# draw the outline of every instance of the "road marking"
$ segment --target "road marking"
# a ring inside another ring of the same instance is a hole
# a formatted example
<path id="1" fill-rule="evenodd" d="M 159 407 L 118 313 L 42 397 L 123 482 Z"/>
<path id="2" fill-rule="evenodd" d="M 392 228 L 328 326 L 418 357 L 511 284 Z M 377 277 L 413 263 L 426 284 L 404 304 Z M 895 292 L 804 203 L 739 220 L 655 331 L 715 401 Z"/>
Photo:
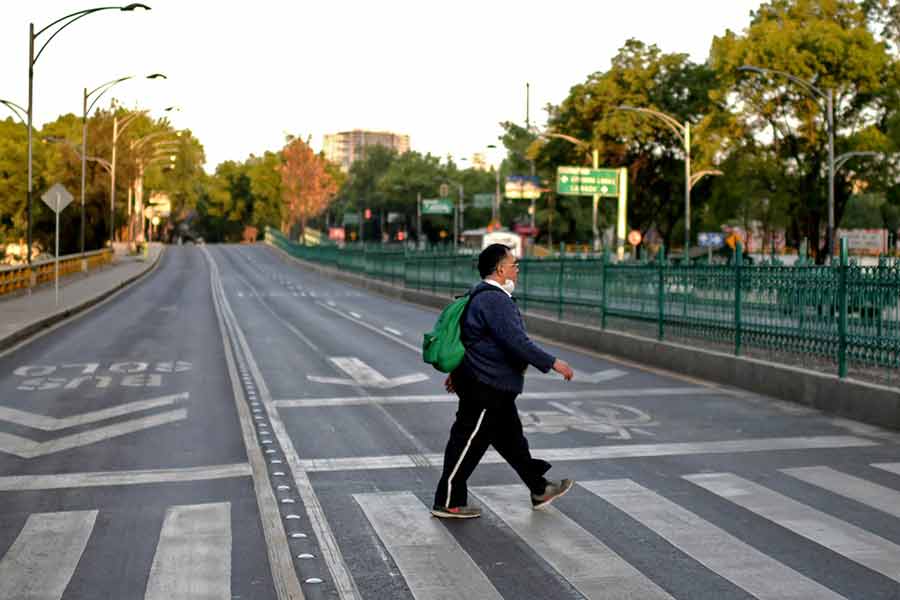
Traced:
<path id="1" fill-rule="evenodd" d="M 542 400 L 593 399 L 665 396 L 721 395 L 719 391 L 707 388 L 677 387 L 675 388 L 629 388 L 623 389 L 561 392 L 526 392 L 517 396 L 517 400 Z M 274 401 L 274 405 L 279 408 L 296 408 L 392 404 L 439 403 L 458 403 L 457 395 L 444 394 L 340 397 L 326 398 L 284 399 Z"/>
<path id="2" fill-rule="evenodd" d="M 244 477 L 252 475 L 249 464 L 245 463 L 184 468 L 75 473 L 40 475 L 28 475 L 0 477 L 0 491 L 21 491 L 110 486 L 135 485 L 155 483 L 185 482 Z"/>
<path id="3" fill-rule="evenodd" d="M 6 453 L 29 459 L 96 443 L 114 438 L 186 419 L 189 413 L 185 408 L 127 421 L 67 436 L 44 442 L 38 442 L 12 434 L 0 432 L 0 452 Z"/>
<path id="4" fill-rule="evenodd" d="M 333 308 L 322 302 L 316 302 L 316 304 L 329 311 L 345 319 L 349 320 L 405 347 L 418 354 L 421 354 L 421 348 L 396 337 L 375 326 L 360 320 L 352 318 L 346 314 L 335 308 Z"/>
<path id="5" fill-rule="evenodd" d="M 168 600 L 175 598 L 190 600 L 231 600 L 232 535 L 230 502 L 169 507 L 167 511 L 148 579 L 145 600 Z"/>
<path id="6" fill-rule="evenodd" d="M 900 492 L 884 486 L 853 476 L 845 474 L 825 466 L 780 469 L 784 473 L 808 483 L 861 503 L 896 517 L 900 517 Z"/>
<path id="7" fill-rule="evenodd" d="M 469 555 L 462 548 L 441 522 L 431 516 L 428 509 L 416 496 L 409 492 L 354 494 L 354 498 L 398 567 L 416 600 L 434 600 L 450 598 L 466 598 L 482 600 L 502 599 L 499 593 Z"/>
<path id="8" fill-rule="evenodd" d="M 308 346 L 313 350 L 318 353 L 320 352 L 318 348 L 312 341 L 289 322 L 282 318 L 263 300 L 262 296 L 257 294 L 257 298 L 261 306 L 267 310 L 271 315 Z M 252 288 L 252 285 L 239 273 L 235 270 L 234 275 L 244 282 L 245 285 Z M 222 300 L 224 304 L 228 306 L 229 313 L 231 309 L 223 290 L 223 295 Z M 218 276 L 218 269 L 216 273 Z"/>
<path id="9" fill-rule="evenodd" d="M 30 514 L 20 533 L 0 562 L 0 598 L 24 598 L 46 600 L 57 600 L 61 598 L 81 558 L 95 523 L 98 511 L 82 511 Z"/>
<path id="10" fill-rule="evenodd" d="M 713 473 L 684 476 L 687 480 L 719 496 L 779 525 L 785 529 L 810 540 L 832 551 L 896 581 L 900 581 L 900 547 L 878 536 L 849 523 L 843 521 L 762 486 L 729 473 Z"/>
<path id="11" fill-rule="evenodd" d="M 360 319 L 362 318 L 360 314 L 355 312 L 350 311 L 349 314 L 356 319 Z"/>
<path id="12" fill-rule="evenodd" d="M 386 326 L 383 329 L 387 332 L 392 334 L 396 336 L 402 336 L 403 334 L 402 332 L 390 327 Z"/>
<path id="13" fill-rule="evenodd" d="M 732 582 L 760 600 L 814 600 L 839 599 L 843 597 L 775 560 L 694 514 L 652 491 L 628 479 L 579 482 L 580 486 L 600 497 L 656 533 L 674 546 L 718 575 Z"/>
<path id="14" fill-rule="evenodd" d="M 639 598 L 643 600 L 671 600 L 672 597 L 586 530 L 551 506 L 544 510 L 534 511 L 527 502 L 523 502 L 527 492 L 520 484 L 471 488 L 471 490 L 490 510 L 500 518 L 542 558 L 583 595 L 588 598 Z"/>
<path id="15" fill-rule="evenodd" d="M 343 385 L 355 385 L 380 389 L 386 389 L 429 380 L 428 376 L 422 373 L 417 373 L 389 379 L 360 359 L 355 357 L 329 357 L 330 362 L 349 375 L 351 379 L 328 377 L 323 377 L 311 375 L 307 376 L 310 381 L 321 383 Z"/>
<path id="16" fill-rule="evenodd" d="M 870 465 L 873 467 L 900 475 L 900 463 L 877 463 Z"/>
<path id="17" fill-rule="evenodd" d="M 257 500 L 274 589 L 279 600 L 302 600 L 304 596 L 293 564 L 286 534 L 272 487 L 266 462 L 259 447 L 255 442 L 251 416 L 245 401 L 237 369 L 236 361 L 229 331 L 230 322 L 226 323 L 223 299 L 225 295 L 218 273 L 218 268 L 209 251 L 204 246 L 203 251 L 209 268 L 211 293 L 224 350 L 228 373 L 232 388 L 232 395 L 238 416 L 242 437 L 253 475 L 252 480 Z"/>
<path id="18" fill-rule="evenodd" d="M 56 418 L 5 407 L 0 407 L 0 420 L 31 428 L 46 431 L 54 431 L 93 423 L 133 413 L 176 404 L 180 400 L 189 400 L 189 393 L 180 393 L 147 400 L 133 402 L 110 408 L 62 418 Z"/>
<path id="19" fill-rule="evenodd" d="M 629 374 L 627 371 L 616 369 L 608 369 L 592 373 L 587 373 L 580 371 L 576 371 L 571 383 L 589 383 L 594 384 L 604 382 L 623 377 Z M 546 379 L 558 381 L 560 379 L 560 375 L 553 373 L 544 373 L 534 370 L 529 370 L 526 374 L 526 378 L 533 379 Z"/>
<path id="20" fill-rule="evenodd" d="M 238 400 L 241 394 L 234 365 L 235 360 L 228 340 L 232 338 L 246 361 L 259 390 L 259 394 L 279 444 L 291 469 L 296 489 L 300 495 L 324 559 L 332 576 L 336 592 L 342 600 L 357 600 L 361 597 L 344 561 L 343 556 L 306 472 L 302 468 L 299 457 L 291 439 L 277 410 L 272 404 L 271 394 L 250 349 L 245 336 L 225 294 L 218 276 L 218 267 L 207 252 L 207 257 L 211 264 L 211 278 L 215 276 L 214 297 L 219 303 L 217 307 L 226 353 L 230 359 L 229 366 L 235 390 L 235 400 L 242 417 L 241 421 L 248 450 L 261 459 L 259 448 L 253 441 L 252 425 L 246 405 Z M 265 490 L 258 490 L 258 495 L 266 496 L 264 517 L 277 519 L 272 525 L 272 533 L 278 532 L 277 539 L 267 537 L 270 564 L 278 564 L 280 577 L 289 579 L 291 589 L 283 593 L 279 592 L 279 598 L 304 598 L 291 561 L 286 537 L 268 477 L 268 470 L 263 465 L 261 475 L 266 483 Z M 270 459 L 270 464 L 283 464 L 282 459 Z M 257 463 L 251 461 L 256 472 Z"/>
<path id="21" fill-rule="evenodd" d="M 550 461 L 605 460 L 645 457 L 756 452 L 834 448 L 865 447 L 878 446 L 876 442 L 851 436 L 819 436 L 815 437 L 764 438 L 707 442 L 618 445 L 568 448 L 545 448 L 532 450 L 541 458 Z M 418 461 L 407 455 L 395 455 L 360 457 L 306 459 L 299 462 L 302 468 L 308 472 L 421 467 L 421 460 L 427 462 L 425 466 L 434 467 L 442 465 L 443 454 L 433 453 L 416 456 Z M 489 450 L 479 464 L 498 464 L 506 462 L 495 451 Z"/>

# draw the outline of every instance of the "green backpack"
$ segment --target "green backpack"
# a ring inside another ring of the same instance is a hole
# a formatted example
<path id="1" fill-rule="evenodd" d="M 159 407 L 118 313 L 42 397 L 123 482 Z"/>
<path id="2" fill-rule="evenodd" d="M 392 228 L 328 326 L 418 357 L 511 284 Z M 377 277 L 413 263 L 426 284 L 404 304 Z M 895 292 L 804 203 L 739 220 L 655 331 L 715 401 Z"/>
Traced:
<path id="1" fill-rule="evenodd" d="M 433 365 L 438 371 L 449 373 L 456 369 L 462 361 L 465 353 L 465 348 L 460 338 L 460 326 L 468 305 L 472 298 L 483 291 L 487 291 L 492 288 L 483 288 L 473 294 L 469 293 L 456 299 L 443 309 L 432 331 L 424 334 L 422 352 L 424 362 Z"/>

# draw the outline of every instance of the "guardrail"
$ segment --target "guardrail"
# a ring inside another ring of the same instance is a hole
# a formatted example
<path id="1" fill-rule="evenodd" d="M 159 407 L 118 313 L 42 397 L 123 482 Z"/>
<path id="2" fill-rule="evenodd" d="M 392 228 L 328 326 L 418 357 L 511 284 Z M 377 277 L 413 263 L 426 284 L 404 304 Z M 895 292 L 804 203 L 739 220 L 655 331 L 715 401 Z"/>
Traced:
<path id="1" fill-rule="evenodd" d="M 660 340 L 689 338 L 710 341 L 740 356 L 751 349 L 813 357 L 835 363 L 839 377 L 847 376 L 848 366 L 894 370 L 900 368 L 900 262 L 885 259 L 877 266 L 851 265 L 844 249 L 840 260 L 829 266 L 817 266 L 805 262 L 794 266 L 745 264 L 739 253 L 730 265 L 675 264 L 665 260 L 641 263 L 615 263 L 608 257 L 521 258 L 516 295 L 522 312 L 536 311 L 563 319 L 574 319 L 607 328 L 611 319 L 637 324 Z M 297 257 L 413 289 L 460 295 L 478 280 L 475 256 L 438 252 L 302 246 L 289 241 L 278 230 L 267 230 L 266 241 Z"/>
<path id="2" fill-rule="evenodd" d="M 55 276 L 55 259 L 46 259 L 33 262 L 30 267 L 26 265 L 0 267 L 0 295 L 4 295 L 18 290 L 25 289 L 53 281 Z M 59 273 L 60 277 L 76 272 L 93 269 L 112 262 L 114 252 L 109 248 L 100 250 L 63 256 L 59 257 Z"/>

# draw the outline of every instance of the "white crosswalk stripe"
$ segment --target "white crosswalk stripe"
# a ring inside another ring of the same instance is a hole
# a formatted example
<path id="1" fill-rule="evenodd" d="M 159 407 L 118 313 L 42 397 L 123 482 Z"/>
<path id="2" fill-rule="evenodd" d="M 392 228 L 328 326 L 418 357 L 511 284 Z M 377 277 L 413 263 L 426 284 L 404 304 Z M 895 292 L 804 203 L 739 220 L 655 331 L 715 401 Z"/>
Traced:
<path id="1" fill-rule="evenodd" d="M 835 494 L 846 497 L 896 517 L 900 517 L 900 492 L 865 480 L 861 478 L 845 474 L 831 468 L 822 466 L 782 469 L 784 473 L 816 486 L 823 488 Z"/>
<path id="2" fill-rule="evenodd" d="M 232 540 L 229 502 L 169 507 L 166 514 L 150 573 L 144 600 L 165 600 L 176 598 L 187 600 L 231 600 L 231 568 Z"/>
<path id="3" fill-rule="evenodd" d="M 552 507 L 538 511 L 533 510 L 527 500 L 527 490 L 521 485 L 477 487 L 471 490 L 479 500 L 506 523 L 513 531 L 587 598 L 607 599 L 612 598 L 639 598 L 643 600 L 671 599 L 673 598 L 579 525 Z"/>
<path id="4" fill-rule="evenodd" d="M 579 485 L 605 500 L 658 534 L 670 543 L 708 568 L 762 600 L 836 600 L 842 597 L 782 564 L 694 514 L 652 491 L 630 480 L 583 481 Z"/>
<path id="5" fill-rule="evenodd" d="M 501 599 L 500 595 L 469 555 L 464 551 L 440 521 L 432 517 L 426 506 L 414 495 L 408 492 L 355 494 L 355 499 L 402 573 L 414 597 L 418 600 L 432 600 L 453 598 L 486 600 Z"/>
<path id="6" fill-rule="evenodd" d="M 21 532 L 0 562 L 0 598 L 23 598 L 39 600 L 57 600 L 61 598 L 81 558 L 95 523 L 98 510 L 49 513 L 37 513 L 29 516 Z"/>
<path id="7" fill-rule="evenodd" d="M 685 476 L 687 480 L 711 492 L 771 521 L 832 551 L 899 582 L 900 580 L 900 547 L 879 536 L 808 506 L 763 486 L 729 473 L 711 473 Z"/>

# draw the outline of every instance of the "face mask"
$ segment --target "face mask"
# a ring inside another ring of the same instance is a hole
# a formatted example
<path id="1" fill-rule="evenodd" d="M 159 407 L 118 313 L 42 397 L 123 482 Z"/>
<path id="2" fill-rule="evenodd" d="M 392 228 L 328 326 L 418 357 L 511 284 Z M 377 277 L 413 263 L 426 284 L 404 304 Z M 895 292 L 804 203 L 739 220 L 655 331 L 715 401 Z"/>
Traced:
<path id="1" fill-rule="evenodd" d="M 500 285 L 505 291 L 511 295 L 515 289 L 515 282 L 507 278 L 504 283 Z"/>

